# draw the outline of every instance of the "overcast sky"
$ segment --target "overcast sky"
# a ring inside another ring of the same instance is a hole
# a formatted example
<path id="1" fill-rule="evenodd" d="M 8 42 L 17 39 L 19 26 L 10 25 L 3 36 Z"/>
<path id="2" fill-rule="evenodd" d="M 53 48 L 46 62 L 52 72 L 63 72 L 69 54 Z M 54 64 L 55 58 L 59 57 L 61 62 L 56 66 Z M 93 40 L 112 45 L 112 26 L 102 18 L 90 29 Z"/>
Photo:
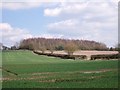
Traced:
<path id="1" fill-rule="evenodd" d="M 2 33 L 2 35 L 0 35 L 0 40 L 2 37 L 2 43 L 8 46 L 14 45 L 16 41 L 17 42 L 25 38 L 37 37 L 56 38 L 63 38 L 88 40 L 92 40 L 105 43 L 108 47 L 117 45 L 118 37 L 118 0 L 75 0 L 70 2 L 63 0 L 61 2 L 57 0 L 57 2 L 51 1 L 53 2 L 39 2 L 36 0 L 34 0 L 34 2 L 31 1 L 17 2 L 15 0 L 11 0 L 11 2 L 8 2 L 5 0 L 7 2 L 2 3 L 1 2 L 0 9 L 2 14 L 0 14 L 0 33 Z"/>

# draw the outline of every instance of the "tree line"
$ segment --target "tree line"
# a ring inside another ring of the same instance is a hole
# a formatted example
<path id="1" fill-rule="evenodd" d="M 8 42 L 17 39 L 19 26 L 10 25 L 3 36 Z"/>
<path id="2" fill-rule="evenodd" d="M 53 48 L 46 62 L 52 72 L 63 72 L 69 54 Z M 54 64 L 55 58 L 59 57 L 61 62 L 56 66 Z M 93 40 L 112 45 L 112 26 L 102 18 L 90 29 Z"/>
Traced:
<path id="1" fill-rule="evenodd" d="M 21 41 L 19 45 L 19 49 L 23 49 L 34 50 L 40 50 L 44 53 L 45 50 L 48 50 L 52 53 L 57 50 L 66 50 L 69 54 L 76 50 L 108 50 L 107 46 L 103 43 L 98 42 L 94 41 L 84 40 L 78 40 L 62 39 L 56 39 L 52 38 L 54 39 L 39 38 L 28 38 L 30 39 L 25 39 Z"/>

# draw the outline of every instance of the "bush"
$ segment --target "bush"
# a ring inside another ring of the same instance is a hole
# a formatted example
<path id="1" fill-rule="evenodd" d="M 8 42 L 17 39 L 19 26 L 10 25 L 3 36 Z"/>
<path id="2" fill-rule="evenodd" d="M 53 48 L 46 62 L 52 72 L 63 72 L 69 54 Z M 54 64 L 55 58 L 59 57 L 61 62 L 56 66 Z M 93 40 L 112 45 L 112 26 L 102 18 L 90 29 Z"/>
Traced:
<path id="1" fill-rule="evenodd" d="M 91 55 L 91 60 L 100 59 L 108 59 L 106 60 L 113 59 L 120 59 L 120 54 L 111 54 L 109 55 Z"/>

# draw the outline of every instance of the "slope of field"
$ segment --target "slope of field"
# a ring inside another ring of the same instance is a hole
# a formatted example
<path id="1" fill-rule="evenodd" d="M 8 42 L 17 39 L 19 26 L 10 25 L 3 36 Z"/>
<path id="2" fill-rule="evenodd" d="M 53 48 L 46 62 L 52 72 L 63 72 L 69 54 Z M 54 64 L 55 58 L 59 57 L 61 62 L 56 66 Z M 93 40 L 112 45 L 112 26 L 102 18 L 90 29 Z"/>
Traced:
<path id="1" fill-rule="evenodd" d="M 117 72 L 118 64 L 118 60 L 95 61 L 81 61 L 75 60 L 77 61 L 71 60 L 69 58 L 69 60 L 52 57 L 43 56 L 41 55 L 37 55 L 29 51 L 4 51 L 2 54 L 3 60 L 3 64 L 2 68 L 3 74 L 3 88 L 114 88 L 118 87 L 118 70 Z"/>

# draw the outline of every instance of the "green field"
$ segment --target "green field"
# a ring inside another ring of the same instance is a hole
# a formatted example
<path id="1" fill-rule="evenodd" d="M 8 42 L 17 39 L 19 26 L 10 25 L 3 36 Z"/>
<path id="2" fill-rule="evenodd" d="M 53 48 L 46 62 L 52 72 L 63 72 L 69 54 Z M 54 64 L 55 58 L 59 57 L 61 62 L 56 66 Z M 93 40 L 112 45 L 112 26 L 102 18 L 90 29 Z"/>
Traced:
<path id="1" fill-rule="evenodd" d="M 53 57 L 43 56 L 37 55 L 30 51 L 3 51 L 2 55 L 3 59 L 2 61 L 3 83 L 3 88 L 117 88 L 118 86 L 118 60 L 108 60 L 102 61 L 104 60 L 88 61 L 77 60 L 63 59 Z"/>

